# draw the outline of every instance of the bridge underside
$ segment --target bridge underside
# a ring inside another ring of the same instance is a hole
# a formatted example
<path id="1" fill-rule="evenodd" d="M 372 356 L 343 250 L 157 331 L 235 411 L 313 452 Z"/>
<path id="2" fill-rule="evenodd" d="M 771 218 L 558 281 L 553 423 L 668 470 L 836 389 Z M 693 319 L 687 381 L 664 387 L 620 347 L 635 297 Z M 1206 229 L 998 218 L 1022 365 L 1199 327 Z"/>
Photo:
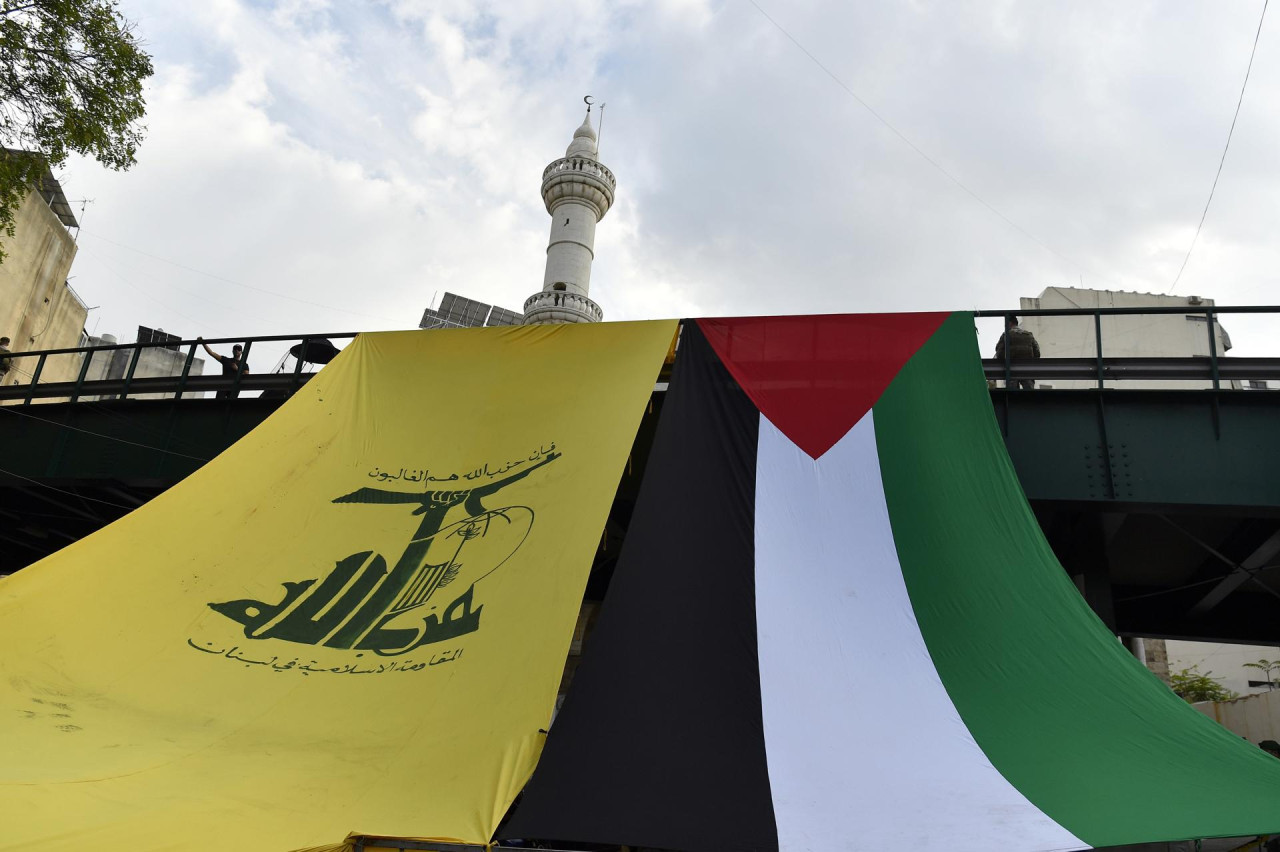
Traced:
<path id="1" fill-rule="evenodd" d="M 71 543 L 137 508 L 191 473 L 256 426 L 281 404 L 281 399 L 196 399 L 162 400 L 127 399 L 109 401 L 0 406 L 0 574 L 9 574 Z"/>
<path id="2" fill-rule="evenodd" d="M 1011 391 L 993 390 L 994 409 L 1019 477 L 1050 544 L 1090 605 L 1115 632 L 1127 635 L 1280 645 L 1280 459 L 1273 437 L 1280 434 L 1280 393 L 1233 391 Z M 280 399 L 126 400 L 0 407 L 0 571 L 13 572 L 113 521 L 183 479 L 278 408 Z M 663 395 L 655 393 L 619 488 L 588 589 L 588 600 L 601 600 L 626 531 Z"/>
<path id="3" fill-rule="evenodd" d="M 1280 641 L 1280 457 L 1274 441 L 1280 427 L 1280 393 L 1235 391 L 1110 390 L 992 391 L 995 410 L 1016 470 L 1051 546 L 1096 613 L 1122 635 L 1272 644 Z"/>

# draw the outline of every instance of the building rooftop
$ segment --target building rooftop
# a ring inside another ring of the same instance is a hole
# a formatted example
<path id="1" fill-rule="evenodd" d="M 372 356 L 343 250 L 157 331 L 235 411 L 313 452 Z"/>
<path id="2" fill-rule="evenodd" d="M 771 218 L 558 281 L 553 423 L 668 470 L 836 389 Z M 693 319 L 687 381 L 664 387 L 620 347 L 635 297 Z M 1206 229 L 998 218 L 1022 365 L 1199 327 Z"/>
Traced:
<path id="1" fill-rule="evenodd" d="M 1206 305 L 1214 305 L 1213 299 L 1201 297 L 1196 295 L 1188 295 L 1161 293 L 1150 293 L 1135 291 L 1053 285 L 1045 288 L 1036 299 L 1042 299 L 1052 292 L 1056 292 L 1065 299 L 1069 293 L 1092 294 L 1126 297 L 1132 300 L 1140 300 L 1146 302 L 1157 300 L 1166 300 L 1175 304 Z"/>
<path id="2" fill-rule="evenodd" d="M 50 170 L 46 171 L 36 188 L 63 225 L 69 228 L 78 228 L 79 226 L 69 201 L 66 197 L 60 183 Z M 29 156 L 31 152 L 15 149 L 3 148 L 5 155 L 24 156 Z"/>
<path id="3" fill-rule="evenodd" d="M 69 202 L 65 195 L 59 182 L 52 174 L 47 172 L 37 189 L 55 214 L 64 225 L 69 228 L 78 228 L 79 226 Z"/>

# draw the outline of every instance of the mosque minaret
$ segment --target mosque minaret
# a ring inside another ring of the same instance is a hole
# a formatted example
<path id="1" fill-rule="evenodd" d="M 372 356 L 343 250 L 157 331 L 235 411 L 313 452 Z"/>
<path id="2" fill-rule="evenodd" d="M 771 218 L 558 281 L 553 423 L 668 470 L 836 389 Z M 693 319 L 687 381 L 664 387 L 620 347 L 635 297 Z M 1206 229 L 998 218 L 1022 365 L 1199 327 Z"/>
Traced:
<path id="1" fill-rule="evenodd" d="M 550 324 L 599 322 L 604 317 L 601 308 L 588 297 L 596 225 L 613 204 L 616 182 L 614 175 L 597 160 L 598 136 L 591 124 L 591 107 L 588 99 L 587 116 L 575 132 L 565 156 L 550 163 L 544 170 L 541 191 L 546 208 L 551 217 L 551 227 L 542 289 L 524 303 L 524 324 Z"/>

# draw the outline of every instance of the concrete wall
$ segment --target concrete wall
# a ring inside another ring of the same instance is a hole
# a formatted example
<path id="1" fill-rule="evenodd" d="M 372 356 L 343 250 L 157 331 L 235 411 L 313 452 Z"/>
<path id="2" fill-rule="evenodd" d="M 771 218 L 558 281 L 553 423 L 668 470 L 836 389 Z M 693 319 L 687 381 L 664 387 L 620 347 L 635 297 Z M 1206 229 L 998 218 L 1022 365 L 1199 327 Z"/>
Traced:
<path id="1" fill-rule="evenodd" d="M 76 253 L 76 246 L 70 234 L 40 195 L 32 191 L 17 211 L 14 238 L 2 238 L 8 256 L 0 265 L 0 336 L 9 336 L 12 341 L 10 348 L 15 352 L 80 346 L 88 310 L 65 282 Z M 80 365 L 78 357 L 69 355 L 47 359 L 40 381 L 59 381 L 75 379 Z M 16 359 L 4 382 L 8 384 L 27 384 L 35 367 L 33 359 Z"/>
<path id="2" fill-rule="evenodd" d="M 1215 720 L 1231 731 L 1255 744 L 1267 739 L 1280 741 L 1280 694 L 1274 691 L 1245 697 L 1225 702 L 1203 702 L 1191 705 L 1197 710 Z"/>
<path id="3" fill-rule="evenodd" d="M 1136 654 L 1144 663 L 1149 670 L 1167 684 L 1170 683 L 1170 677 L 1169 660 L 1166 641 L 1158 639 L 1144 639 L 1142 643 L 1141 654 Z M 1136 650 L 1131 647 L 1131 651 Z"/>
<path id="4" fill-rule="evenodd" d="M 1102 349 L 1104 357 L 1184 357 L 1209 355 L 1208 325 L 1203 315 L 1190 314 L 1102 316 Z M 1176 296 L 1049 286 L 1037 297 L 1024 297 L 1019 300 L 1022 310 L 1044 309 L 1159 307 L 1185 307 L 1197 309 L 1212 306 L 1215 301 L 1192 296 Z M 1097 352 L 1093 317 L 1025 317 L 1020 324 L 1035 335 L 1044 358 L 1095 357 Z M 1108 386 L 1131 388 L 1199 389 L 1212 386 L 1208 381 L 1185 380 L 1181 381 L 1140 381 L 1108 382 Z M 1215 330 L 1218 355 L 1225 355 L 1231 344 L 1227 334 L 1216 321 Z M 1055 388 L 1093 387 L 1095 383 L 1087 381 L 1053 381 L 1046 384 Z"/>

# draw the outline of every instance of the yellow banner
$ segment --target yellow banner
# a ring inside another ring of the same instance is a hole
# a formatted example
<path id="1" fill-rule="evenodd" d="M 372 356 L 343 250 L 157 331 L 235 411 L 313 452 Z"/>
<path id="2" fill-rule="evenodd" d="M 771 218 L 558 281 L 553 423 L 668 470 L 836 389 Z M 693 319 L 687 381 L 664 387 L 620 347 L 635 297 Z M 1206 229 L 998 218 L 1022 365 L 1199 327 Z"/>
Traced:
<path id="1" fill-rule="evenodd" d="M 643 410 L 677 327 L 673 321 L 380 333 L 361 336 L 264 424 L 191 477 L 116 523 L 0 583 L 0 850 L 289 850 L 340 843 L 350 833 L 485 842 L 531 772 L 540 751 L 592 557 Z"/>

